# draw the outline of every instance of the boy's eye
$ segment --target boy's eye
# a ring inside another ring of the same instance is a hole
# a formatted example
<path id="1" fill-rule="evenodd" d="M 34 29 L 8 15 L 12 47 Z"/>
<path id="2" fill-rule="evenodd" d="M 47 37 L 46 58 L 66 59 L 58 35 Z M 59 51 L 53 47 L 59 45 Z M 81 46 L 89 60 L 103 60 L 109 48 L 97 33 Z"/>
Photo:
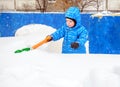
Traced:
<path id="1" fill-rule="evenodd" d="M 71 23 L 73 21 L 71 20 L 66 20 L 66 21 Z"/>
<path id="2" fill-rule="evenodd" d="M 69 20 L 67 21 L 71 22 L 73 21 Z"/>

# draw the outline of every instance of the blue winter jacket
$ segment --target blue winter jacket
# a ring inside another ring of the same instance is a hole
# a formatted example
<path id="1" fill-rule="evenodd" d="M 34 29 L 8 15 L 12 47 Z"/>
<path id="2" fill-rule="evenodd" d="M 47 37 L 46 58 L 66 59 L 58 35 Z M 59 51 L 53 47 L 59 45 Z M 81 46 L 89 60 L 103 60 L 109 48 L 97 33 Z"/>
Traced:
<path id="1" fill-rule="evenodd" d="M 62 49 L 62 53 L 86 53 L 85 42 L 86 44 L 88 33 L 84 26 L 81 25 L 81 17 L 79 8 L 75 7 L 70 7 L 65 13 L 65 17 L 71 18 L 75 20 L 76 20 L 76 24 L 75 26 L 71 28 L 66 25 L 66 23 L 60 28 L 57 30 L 52 34 L 50 35 L 52 36 L 54 41 L 61 39 L 59 38 L 64 38 L 63 40 Z M 72 43 L 75 42 L 79 43 L 79 47 L 77 49 L 71 48 L 71 43 Z"/>

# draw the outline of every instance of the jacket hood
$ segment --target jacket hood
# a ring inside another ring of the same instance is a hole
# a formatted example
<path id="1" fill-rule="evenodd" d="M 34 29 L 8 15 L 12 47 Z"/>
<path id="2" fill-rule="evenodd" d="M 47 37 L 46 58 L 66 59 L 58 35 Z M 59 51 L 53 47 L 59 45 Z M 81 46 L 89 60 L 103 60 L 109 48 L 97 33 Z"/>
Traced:
<path id="1" fill-rule="evenodd" d="M 77 7 L 72 7 L 68 8 L 68 9 L 65 13 L 65 17 L 66 17 L 76 20 L 76 26 L 82 25 L 81 24 L 81 18 L 80 9 Z"/>

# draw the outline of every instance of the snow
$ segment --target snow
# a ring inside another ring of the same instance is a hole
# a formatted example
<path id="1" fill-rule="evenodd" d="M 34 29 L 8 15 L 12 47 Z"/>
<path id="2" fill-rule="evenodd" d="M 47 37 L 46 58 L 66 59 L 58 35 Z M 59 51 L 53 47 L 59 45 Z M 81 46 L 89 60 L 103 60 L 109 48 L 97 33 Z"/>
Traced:
<path id="1" fill-rule="evenodd" d="M 107 16 L 114 16 L 112 17 L 116 16 L 120 16 L 120 13 L 113 13 L 109 11 L 102 11 L 104 12 L 99 12 L 95 14 L 92 14 L 91 16 L 92 18 L 97 17 L 101 19 L 102 17 Z"/>
<path id="2" fill-rule="evenodd" d="M 20 53 L 14 53 L 15 50 L 31 46 L 37 42 L 41 40 L 47 35 L 55 31 L 55 29 L 53 29 L 49 26 L 37 24 L 30 24 L 32 25 L 27 25 L 20 28 L 16 33 L 15 37 L 1 37 L 0 40 L 0 69 L 0 87 L 120 87 L 120 59 L 120 55 L 104 54 L 62 54 L 61 55 L 60 50 L 62 39 L 57 42 L 53 42 L 47 43 L 43 45 L 37 49 L 26 52 Z"/>

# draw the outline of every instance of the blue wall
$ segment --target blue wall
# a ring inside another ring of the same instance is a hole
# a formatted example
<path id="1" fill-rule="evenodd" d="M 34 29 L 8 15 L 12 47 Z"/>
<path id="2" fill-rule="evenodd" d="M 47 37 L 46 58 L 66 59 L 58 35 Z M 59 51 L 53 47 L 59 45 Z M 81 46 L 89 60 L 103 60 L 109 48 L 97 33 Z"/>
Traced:
<path id="1" fill-rule="evenodd" d="M 90 52 L 93 53 L 102 53 L 109 54 L 107 53 L 112 54 L 120 54 L 120 15 L 119 17 L 105 16 L 107 17 L 104 17 L 101 19 L 96 18 L 92 19 L 91 17 L 90 22 L 89 37 L 90 45 L 89 49 L 90 47 Z"/>
<path id="2" fill-rule="evenodd" d="M 51 26 L 55 28 L 57 28 L 61 26 L 64 20 L 64 16 L 63 15 L 65 14 L 56 14 L 48 13 L 50 14 L 38 13 L 1 13 L 0 16 L 0 28 L 1 36 L 3 37 L 10 36 L 14 36 L 14 35 L 16 31 L 16 29 L 17 29 L 25 25 L 30 24 L 45 24 Z"/>
<path id="3" fill-rule="evenodd" d="M 104 17 L 101 19 L 95 18 L 91 18 L 90 14 L 81 14 L 82 18 L 82 24 L 85 26 L 89 33 L 89 52 L 92 53 L 96 54 L 100 53 L 105 54 L 120 54 L 120 16 L 114 17 L 110 16 L 108 17 Z M 5 37 L 14 36 L 15 33 L 17 29 L 25 25 L 30 24 L 45 24 L 53 27 L 57 29 L 57 28 L 61 27 L 61 26 L 65 21 L 64 14 L 62 13 L 0 13 L 0 32 L 2 37 Z"/>

